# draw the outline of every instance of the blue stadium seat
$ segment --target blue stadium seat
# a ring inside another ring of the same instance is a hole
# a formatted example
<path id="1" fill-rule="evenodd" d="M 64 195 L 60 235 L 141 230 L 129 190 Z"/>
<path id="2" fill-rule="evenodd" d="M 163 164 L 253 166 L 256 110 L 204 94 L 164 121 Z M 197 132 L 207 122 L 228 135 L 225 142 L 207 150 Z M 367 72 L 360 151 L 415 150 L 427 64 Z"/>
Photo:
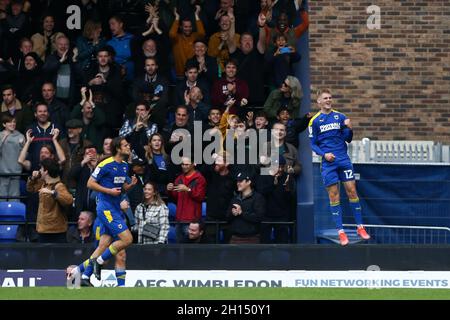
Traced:
<path id="1" fill-rule="evenodd" d="M 26 208 L 24 203 L 18 202 L 0 202 L 0 221 L 25 221 L 26 212 Z"/>
<path id="2" fill-rule="evenodd" d="M 24 203 L 18 202 L 0 202 L 0 221 L 26 221 L 26 208 Z M 16 242 L 16 236 L 18 225 L 0 225 L 0 242 Z"/>
<path id="3" fill-rule="evenodd" d="M 202 202 L 202 217 L 205 218 L 206 216 L 206 202 Z"/>
<path id="4" fill-rule="evenodd" d="M 19 225 L 0 225 L 0 243 L 9 243 L 16 242 L 16 237 L 18 226 Z"/>
<path id="5" fill-rule="evenodd" d="M 167 204 L 169 211 L 169 219 L 170 221 L 174 221 L 175 220 L 176 212 L 176 205 L 174 203 L 170 202 L 167 203 Z"/>
<path id="6" fill-rule="evenodd" d="M 176 243 L 176 233 L 175 226 L 170 225 L 172 226 L 169 227 L 168 237 L 168 241 L 169 245 L 171 243 Z"/>

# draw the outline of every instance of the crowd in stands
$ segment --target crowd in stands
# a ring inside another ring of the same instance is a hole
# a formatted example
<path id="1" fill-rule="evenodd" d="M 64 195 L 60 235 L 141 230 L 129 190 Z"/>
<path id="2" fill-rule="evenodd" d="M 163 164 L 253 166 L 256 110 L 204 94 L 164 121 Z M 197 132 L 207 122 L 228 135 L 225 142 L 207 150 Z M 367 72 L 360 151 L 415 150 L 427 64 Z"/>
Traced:
<path id="1" fill-rule="evenodd" d="M 21 230 L 17 240 L 48 242 L 90 242 L 96 238 L 92 228 L 96 210 L 95 192 L 87 188 L 86 183 L 96 166 L 111 155 L 111 140 L 122 136 L 131 144 L 132 154 L 129 160 L 130 174 L 138 179 L 136 185 L 125 196 L 129 205 L 123 208 L 137 243 L 167 243 L 170 222 L 176 225 L 176 241 L 180 243 L 214 243 L 220 238 L 223 243 L 289 243 L 293 232 L 286 223 L 296 218 L 296 178 L 302 169 L 297 156 L 298 134 L 307 128 L 311 115 L 299 115 L 302 92 L 300 82 L 294 75 L 294 64 L 301 59 L 296 46 L 297 40 L 308 28 L 308 15 L 304 0 L 278 0 L 244 1 L 222 0 L 107 0 L 83 0 L 76 2 L 81 9 L 81 29 L 68 29 L 64 18 L 70 1 L 2 0 L 0 4 L 0 83 L 2 95 L 0 145 L 0 197 L 13 199 L 21 195 L 19 174 L 27 173 L 27 219 L 31 222 L 37 221 L 37 229 Z M 172 162 L 171 153 L 182 142 L 208 131 L 222 134 L 221 150 L 213 154 L 213 164 L 196 164 L 191 156 L 182 156 L 180 165 Z M 255 151 L 250 142 L 251 131 L 258 133 L 271 128 L 265 136 L 258 135 L 258 142 L 270 159 L 271 149 L 278 148 L 277 170 L 271 170 L 269 175 L 259 175 L 261 167 L 267 166 L 267 157 L 258 158 L 256 163 L 237 163 L 239 141 L 244 141 L 246 155 Z M 169 221 L 168 201 L 176 205 L 175 221 Z M 196 123 L 202 123 L 202 132 L 193 129 Z M 77 222 L 70 229 L 67 222 Z M 206 214 L 201 206 L 206 202 Z"/>

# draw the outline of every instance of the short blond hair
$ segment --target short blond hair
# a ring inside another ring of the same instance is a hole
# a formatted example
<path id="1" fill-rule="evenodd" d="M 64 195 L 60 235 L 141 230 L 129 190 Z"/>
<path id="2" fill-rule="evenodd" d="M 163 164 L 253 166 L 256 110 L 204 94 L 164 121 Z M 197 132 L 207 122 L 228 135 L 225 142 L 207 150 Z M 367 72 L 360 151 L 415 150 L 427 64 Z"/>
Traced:
<path id="1" fill-rule="evenodd" d="M 323 88 L 318 90 L 317 91 L 317 99 L 319 99 L 320 98 L 322 94 L 326 93 L 332 95 L 331 90 L 332 89 L 327 88 Z"/>

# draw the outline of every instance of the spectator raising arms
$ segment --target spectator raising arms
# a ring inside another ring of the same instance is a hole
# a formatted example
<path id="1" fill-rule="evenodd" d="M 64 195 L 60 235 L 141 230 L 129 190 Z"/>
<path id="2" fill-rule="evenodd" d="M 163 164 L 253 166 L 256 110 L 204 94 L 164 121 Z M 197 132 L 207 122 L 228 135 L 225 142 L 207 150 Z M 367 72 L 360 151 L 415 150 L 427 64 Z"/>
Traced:
<path id="1" fill-rule="evenodd" d="M 205 30 L 202 22 L 199 17 L 200 6 L 196 6 L 195 16 L 196 28 L 197 32 L 193 32 L 192 22 L 187 18 L 183 18 L 180 26 L 180 16 L 175 7 L 174 10 L 175 19 L 169 32 L 169 36 L 172 43 L 172 47 L 175 64 L 175 70 L 177 78 L 183 78 L 183 72 L 185 67 L 186 61 L 194 55 L 193 45 L 195 40 L 205 36 Z M 180 28 L 181 33 L 177 33 Z"/>
<path id="2" fill-rule="evenodd" d="M 27 185 L 27 191 L 32 192 L 39 192 L 39 206 L 37 216 L 37 231 L 39 235 L 39 242 L 44 243 L 51 242 L 58 243 L 62 243 L 66 242 L 67 220 L 66 208 L 72 205 L 73 199 L 67 188 L 61 181 L 59 175 L 60 168 L 55 159 L 47 158 L 41 161 L 41 167 L 39 171 L 34 171 L 28 180 Z"/>

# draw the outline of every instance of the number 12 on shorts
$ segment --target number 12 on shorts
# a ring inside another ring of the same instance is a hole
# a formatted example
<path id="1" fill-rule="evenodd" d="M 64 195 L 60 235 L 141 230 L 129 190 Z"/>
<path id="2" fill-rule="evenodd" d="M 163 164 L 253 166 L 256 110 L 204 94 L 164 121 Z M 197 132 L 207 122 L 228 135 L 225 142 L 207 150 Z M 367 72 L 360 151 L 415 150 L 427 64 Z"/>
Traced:
<path id="1" fill-rule="evenodd" d="M 345 170 L 343 171 L 346 177 L 346 179 L 351 179 L 355 178 L 353 176 L 353 171 L 351 170 Z"/>

